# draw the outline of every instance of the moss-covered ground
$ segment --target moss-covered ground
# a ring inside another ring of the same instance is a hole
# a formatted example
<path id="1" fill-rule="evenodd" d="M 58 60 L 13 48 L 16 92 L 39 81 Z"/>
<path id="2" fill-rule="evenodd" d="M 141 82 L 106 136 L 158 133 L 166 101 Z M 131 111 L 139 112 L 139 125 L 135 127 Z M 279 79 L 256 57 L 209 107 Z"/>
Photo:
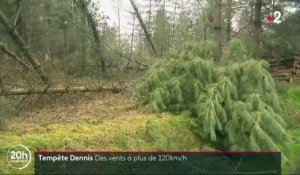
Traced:
<path id="1" fill-rule="evenodd" d="M 164 114 L 158 115 L 152 114 L 132 104 L 129 96 L 120 94 L 118 95 L 109 94 L 96 96 L 88 100 L 81 100 L 70 105 L 65 104 L 49 105 L 39 108 L 32 106 L 32 110 L 25 111 L 17 117 L 12 117 L 6 121 L 6 127 L 0 131 L 0 146 L 1 150 L 0 163 L 0 173 L 6 173 L 13 174 L 18 173 L 33 174 L 33 162 L 27 169 L 20 171 L 13 168 L 7 164 L 6 157 L 6 153 L 10 147 L 20 144 L 28 146 L 32 151 L 39 150 L 199 150 L 201 147 L 201 143 L 197 137 L 191 132 L 189 124 L 189 118 L 185 116 L 174 116 L 170 114 Z"/>
<path id="2" fill-rule="evenodd" d="M 285 114 L 284 116 L 287 123 L 289 132 L 292 139 L 291 143 L 288 144 L 286 148 L 282 148 L 282 151 L 286 154 L 288 159 L 288 163 L 283 166 L 283 173 L 285 174 L 289 174 L 294 173 L 299 174 L 300 172 L 300 86 L 295 86 L 297 87 L 293 87 L 289 88 L 283 98 L 284 102 L 285 110 Z"/>

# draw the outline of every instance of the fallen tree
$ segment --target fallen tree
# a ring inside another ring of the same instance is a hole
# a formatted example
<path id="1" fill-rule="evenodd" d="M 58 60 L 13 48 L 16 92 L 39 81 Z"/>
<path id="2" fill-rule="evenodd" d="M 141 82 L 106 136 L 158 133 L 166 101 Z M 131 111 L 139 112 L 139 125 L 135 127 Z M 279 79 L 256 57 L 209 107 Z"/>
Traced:
<path id="1" fill-rule="evenodd" d="M 130 0 L 132 6 L 134 10 L 140 24 L 149 43 L 156 57 L 157 55 L 158 57 L 158 54 L 152 39 L 151 34 L 147 29 L 147 28 L 144 22 L 143 21 L 143 20 L 134 1 L 132 0 Z"/>
<path id="2" fill-rule="evenodd" d="M 122 90 L 121 88 L 113 87 L 93 86 L 95 87 L 78 86 L 80 87 L 56 87 L 44 88 L 30 89 L 26 89 L 20 88 L 9 90 L 3 90 L 3 88 L 1 93 L 0 91 L 0 96 L 12 96 L 25 95 L 44 94 L 57 94 L 76 93 L 96 92 L 107 92 L 118 93 Z"/>
<path id="3" fill-rule="evenodd" d="M 8 18 L 6 17 L 4 13 L 0 10 L 0 23 L 9 34 L 15 43 L 23 53 L 25 57 L 26 57 L 30 64 L 38 75 L 39 75 L 40 79 L 44 82 L 44 84 L 50 87 L 51 85 L 51 83 L 49 79 L 43 71 L 40 66 L 35 60 L 35 58 L 29 47 L 27 46 L 25 42 L 21 37 L 18 32 L 15 28 L 17 24 L 15 24 L 12 26 L 10 26 Z M 10 56 L 12 56 L 11 54 Z M 3 47 L 2 48 L 3 50 Z"/>
<path id="4" fill-rule="evenodd" d="M 27 70 L 31 70 L 31 67 L 28 65 L 14 53 L 10 50 L 2 43 L 0 41 L 0 51 L 1 51 L 6 54 L 10 57 L 12 58 L 20 64 Z"/>

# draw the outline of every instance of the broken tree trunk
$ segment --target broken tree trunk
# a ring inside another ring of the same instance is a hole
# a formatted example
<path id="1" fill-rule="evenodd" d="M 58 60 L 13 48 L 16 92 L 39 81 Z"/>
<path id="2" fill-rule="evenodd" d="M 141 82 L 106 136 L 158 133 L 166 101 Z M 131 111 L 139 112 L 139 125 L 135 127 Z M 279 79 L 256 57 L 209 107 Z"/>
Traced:
<path id="1" fill-rule="evenodd" d="M 44 73 L 41 68 L 35 61 L 35 59 L 28 46 L 27 47 L 24 41 L 20 36 L 19 34 L 15 29 L 15 24 L 14 26 L 10 26 L 7 18 L 4 13 L 0 10 L 0 22 L 3 26 L 5 29 L 10 35 L 13 40 L 21 50 L 24 54 L 31 65 L 35 71 L 40 77 L 41 80 L 48 86 L 52 85 L 51 84 L 48 78 Z"/>
<path id="2" fill-rule="evenodd" d="M 113 87 L 101 87 L 103 86 L 87 87 L 81 86 L 79 87 L 52 87 L 48 88 L 28 89 L 20 89 L 6 90 L 1 92 L 0 95 L 1 96 L 14 96 L 25 95 L 44 94 L 57 94 L 76 93 L 96 92 L 107 92 L 118 93 L 122 90 L 121 88 Z"/>
<path id="3" fill-rule="evenodd" d="M 143 21 L 141 16 L 136 5 L 133 0 L 130 0 L 132 6 L 138 19 L 141 26 L 144 32 L 147 39 L 150 44 L 153 51 L 156 57 L 157 55 L 158 57 L 157 51 L 152 40 L 152 39 L 151 35 L 147 29 L 147 28 L 144 22 Z"/>
<path id="4" fill-rule="evenodd" d="M 6 54 L 10 57 L 14 59 L 15 60 L 24 67 L 27 71 L 31 69 L 32 68 L 28 65 L 14 53 L 7 48 L 4 44 L 0 42 L 0 51 L 4 52 Z"/>

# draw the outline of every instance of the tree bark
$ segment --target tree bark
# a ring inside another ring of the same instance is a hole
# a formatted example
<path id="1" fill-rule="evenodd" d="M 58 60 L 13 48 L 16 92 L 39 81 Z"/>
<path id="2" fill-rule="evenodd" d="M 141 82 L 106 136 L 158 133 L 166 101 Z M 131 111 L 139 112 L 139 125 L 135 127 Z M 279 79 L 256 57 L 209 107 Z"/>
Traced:
<path id="1" fill-rule="evenodd" d="M 153 43 L 153 41 L 150 33 L 149 33 L 145 24 L 143 21 L 143 20 L 140 14 L 136 5 L 133 0 L 130 0 L 132 6 L 138 19 L 141 26 L 145 34 L 147 39 L 150 44 L 153 51 L 156 57 L 157 56 L 158 56 L 157 50 L 156 49 Z"/>
<path id="2" fill-rule="evenodd" d="M 35 71 L 39 76 L 42 81 L 48 86 L 51 86 L 51 83 L 49 79 L 44 73 L 39 65 L 35 62 L 35 58 L 33 54 L 31 52 L 28 46 L 27 47 L 24 41 L 20 36 L 18 32 L 17 32 L 14 27 L 16 26 L 11 27 L 7 18 L 4 13 L 0 10 L 0 22 L 3 26 L 7 32 L 8 32 L 13 40 L 21 50 L 24 54 L 27 59 Z"/>
<path id="3" fill-rule="evenodd" d="M 254 36 L 253 34 L 254 39 L 259 46 L 261 39 L 261 31 L 262 27 L 261 18 L 262 0 L 256 0 L 255 3 L 255 10 L 254 8 L 255 13 L 254 15 L 253 32 Z"/>
<path id="4" fill-rule="evenodd" d="M 231 17 L 232 19 L 232 0 L 227 0 L 227 28 L 226 26 L 227 34 L 227 41 L 230 41 L 231 39 L 231 34 L 232 24 L 231 19 L 232 21 Z"/>
<path id="5" fill-rule="evenodd" d="M 221 58 L 222 40 L 221 25 L 222 27 L 222 15 L 221 6 L 222 0 L 215 0 L 214 3 L 214 21 L 213 19 L 214 25 L 214 38 L 215 42 L 217 45 L 215 52 L 215 61 L 218 62 L 219 62 Z"/>
<path id="6" fill-rule="evenodd" d="M 119 93 L 122 89 L 114 87 L 104 87 L 100 86 L 92 87 L 85 87 L 79 86 L 81 87 L 52 87 L 48 88 L 28 89 L 20 89 L 6 90 L 1 92 L 0 96 L 14 96 L 25 95 L 44 94 L 57 94 L 76 93 L 97 92 L 106 92 Z"/>
<path id="7" fill-rule="evenodd" d="M 64 41 L 64 53 L 66 57 L 67 54 L 67 30 L 65 29 L 63 29 Z"/>

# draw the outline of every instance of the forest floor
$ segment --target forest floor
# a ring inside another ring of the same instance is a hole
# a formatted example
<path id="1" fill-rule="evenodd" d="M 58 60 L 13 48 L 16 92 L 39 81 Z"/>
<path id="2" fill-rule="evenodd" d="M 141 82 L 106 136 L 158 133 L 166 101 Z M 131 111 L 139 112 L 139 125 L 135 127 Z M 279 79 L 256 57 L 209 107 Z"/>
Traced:
<path id="1" fill-rule="evenodd" d="M 289 162 L 283 166 L 283 174 L 288 174 L 295 173 L 296 170 L 298 175 L 300 171 L 299 167 L 300 163 L 300 82 L 292 84 L 287 91 L 286 95 L 283 95 L 284 107 L 285 107 L 284 118 L 287 124 L 287 128 L 291 138 L 291 142 L 287 144 L 287 147 L 283 148 L 282 149 L 282 150 L 287 157 Z"/>
<path id="2" fill-rule="evenodd" d="M 191 131 L 189 125 L 189 120 L 187 116 L 177 116 L 175 117 L 170 114 L 156 115 L 149 112 L 144 108 L 143 109 L 132 104 L 130 95 L 121 93 L 122 94 L 84 94 L 60 97 L 58 96 L 49 97 L 45 96 L 30 100 L 32 104 L 28 104 L 27 110 L 23 112 L 17 117 L 12 117 L 7 121 L 6 126 L 0 133 L 0 148 L 3 148 L 2 155 L 0 150 L 0 173 L 33 173 L 33 163 L 24 171 L 21 172 L 6 165 L 5 161 L 5 154 L 9 148 L 19 144 L 23 144 L 29 147 L 32 151 L 37 150 L 198 150 L 202 147 L 199 139 Z M 43 101 L 50 101 L 53 100 L 53 104 L 43 104 Z"/>
<path id="3" fill-rule="evenodd" d="M 19 144 L 23 144 L 29 147 L 32 151 L 39 150 L 200 150 L 202 144 L 199 138 L 193 134 L 190 128 L 189 117 L 184 115 L 174 116 L 171 114 L 153 114 L 146 108 L 137 106 L 132 103 L 131 96 L 128 92 L 124 92 L 117 94 L 97 94 L 93 93 L 89 94 L 48 95 L 32 97 L 26 100 L 25 110 L 21 112 L 17 117 L 13 116 L 6 122 L 6 126 L 0 130 L 0 164 L 0 173 L 33 173 L 33 163 L 24 171 L 19 172 L 6 164 L 6 153 L 9 148 Z M 283 149 L 291 162 L 296 161 L 298 162 L 297 157 L 300 153 L 300 93 L 300 88 L 294 86 L 287 92 L 287 96 L 283 99 L 286 111 L 284 116 L 293 141 L 288 147 Z M 294 168 L 294 163 L 284 167 L 284 172 L 288 172 Z"/>

